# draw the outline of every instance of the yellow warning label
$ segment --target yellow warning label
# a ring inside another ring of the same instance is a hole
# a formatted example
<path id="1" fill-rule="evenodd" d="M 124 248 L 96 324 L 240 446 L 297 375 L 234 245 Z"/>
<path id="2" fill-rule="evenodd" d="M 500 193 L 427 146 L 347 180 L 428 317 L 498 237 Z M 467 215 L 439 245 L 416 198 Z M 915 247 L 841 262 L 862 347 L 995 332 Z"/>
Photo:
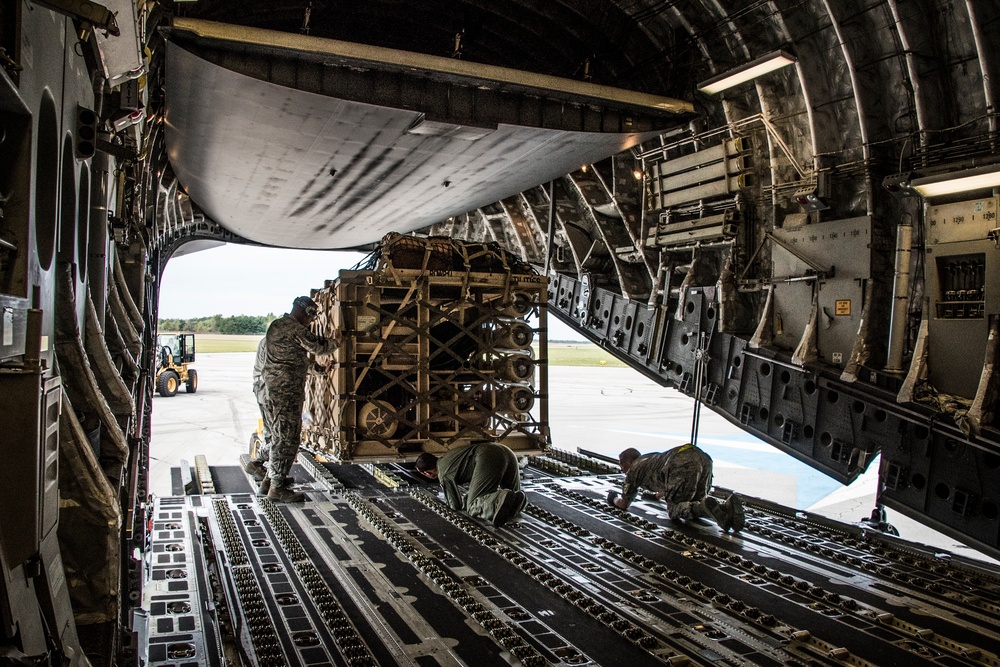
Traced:
<path id="1" fill-rule="evenodd" d="M 851 315 L 851 300 L 847 299 L 848 300 L 836 300 L 835 305 L 835 314 L 838 316 L 847 316 Z"/>

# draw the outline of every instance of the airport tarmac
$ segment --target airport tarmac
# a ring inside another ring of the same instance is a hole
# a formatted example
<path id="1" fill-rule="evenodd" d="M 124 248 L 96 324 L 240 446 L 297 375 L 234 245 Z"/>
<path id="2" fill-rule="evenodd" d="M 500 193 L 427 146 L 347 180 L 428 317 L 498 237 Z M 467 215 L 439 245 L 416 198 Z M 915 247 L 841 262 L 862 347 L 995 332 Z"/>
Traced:
<path id="1" fill-rule="evenodd" d="M 693 401 L 675 390 L 659 386 L 630 368 L 553 366 L 549 368 L 549 416 L 553 447 L 573 451 L 579 448 L 615 456 L 624 448 L 635 447 L 642 452 L 661 451 L 690 441 Z M 153 396 L 150 492 L 159 496 L 171 495 L 171 468 L 193 464 L 195 455 L 204 454 L 210 466 L 238 465 L 239 455 L 247 451 L 250 438 L 257 425 L 259 413 L 251 388 L 251 375 L 255 354 L 251 353 L 200 353 L 194 366 L 199 373 L 198 393 L 187 395 L 183 389 L 174 397 Z M 868 471 L 847 487 L 750 435 L 707 408 L 702 409 L 697 443 L 715 459 L 715 485 L 847 522 L 856 522 L 870 514 L 875 500 L 878 461 L 873 462 Z M 890 522 L 900 531 L 902 537 L 969 557 L 990 560 L 952 539 L 888 509 Z"/>

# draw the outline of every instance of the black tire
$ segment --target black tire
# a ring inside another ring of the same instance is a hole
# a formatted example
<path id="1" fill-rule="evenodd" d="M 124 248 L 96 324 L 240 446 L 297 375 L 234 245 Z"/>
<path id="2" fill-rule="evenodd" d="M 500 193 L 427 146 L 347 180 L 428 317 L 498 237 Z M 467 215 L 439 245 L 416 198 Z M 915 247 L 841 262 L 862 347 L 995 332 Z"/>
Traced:
<path id="1" fill-rule="evenodd" d="M 188 378 L 185 384 L 187 393 L 192 394 L 197 391 L 198 383 L 198 378 L 196 370 L 188 370 Z"/>
<path id="2" fill-rule="evenodd" d="M 157 381 L 157 389 L 161 396 L 166 397 L 172 397 L 177 393 L 180 384 L 178 374 L 171 370 L 161 372 L 161 374 Z"/>

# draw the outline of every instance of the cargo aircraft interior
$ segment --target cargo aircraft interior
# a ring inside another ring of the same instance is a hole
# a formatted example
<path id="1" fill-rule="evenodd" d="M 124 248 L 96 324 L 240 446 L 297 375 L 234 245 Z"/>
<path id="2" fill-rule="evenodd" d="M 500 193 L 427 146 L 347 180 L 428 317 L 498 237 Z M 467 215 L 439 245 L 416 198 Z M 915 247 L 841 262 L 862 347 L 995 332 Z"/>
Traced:
<path id="1" fill-rule="evenodd" d="M 1000 568 L 899 538 L 879 517 L 885 507 L 1000 559 L 1000 220 L 1000 4 L 994 0 L 197 0 L 0 0 L 0 626 L 0 665 L 197 667 L 307 665 L 855 665 L 1000 666 Z M 148 487 L 161 277 L 170 258 L 227 244 L 356 252 L 370 263 L 314 288 L 322 330 L 341 329 L 345 343 L 329 376 L 306 387 L 313 416 L 292 475 L 309 483 L 306 503 L 277 503 L 259 494 L 238 463 L 196 460 L 187 493 L 153 498 Z M 676 389 L 763 442 L 846 485 L 876 466 L 879 492 L 870 522 L 847 524 L 749 496 L 740 533 L 671 520 L 662 502 L 643 497 L 625 512 L 604 501 L 623 481 L 617 462 L 549 438 L 545 323 L 555 317 L 651 381 Z M 527 509 L 500 529 L 448 507 L 411 465 L 416 455 L 490 437 L 507 442 L 522 458 Z"/>

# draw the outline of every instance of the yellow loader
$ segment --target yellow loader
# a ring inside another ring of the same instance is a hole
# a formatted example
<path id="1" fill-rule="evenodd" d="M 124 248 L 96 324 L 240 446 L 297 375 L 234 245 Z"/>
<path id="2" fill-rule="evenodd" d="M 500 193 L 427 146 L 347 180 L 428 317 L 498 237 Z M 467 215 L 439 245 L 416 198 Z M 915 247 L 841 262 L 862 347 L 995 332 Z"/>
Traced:
<path id="1" fill-rule="evenodd" d="M 160 395 L 164 397 L 175 396 L 183 382 L 187 393 L 196 393 L 198 385 L 197 371 L 187 365 L 195 361 L 195 334 L 163 334 L 157 336 L 157 364 L 155 386 Z"/>

